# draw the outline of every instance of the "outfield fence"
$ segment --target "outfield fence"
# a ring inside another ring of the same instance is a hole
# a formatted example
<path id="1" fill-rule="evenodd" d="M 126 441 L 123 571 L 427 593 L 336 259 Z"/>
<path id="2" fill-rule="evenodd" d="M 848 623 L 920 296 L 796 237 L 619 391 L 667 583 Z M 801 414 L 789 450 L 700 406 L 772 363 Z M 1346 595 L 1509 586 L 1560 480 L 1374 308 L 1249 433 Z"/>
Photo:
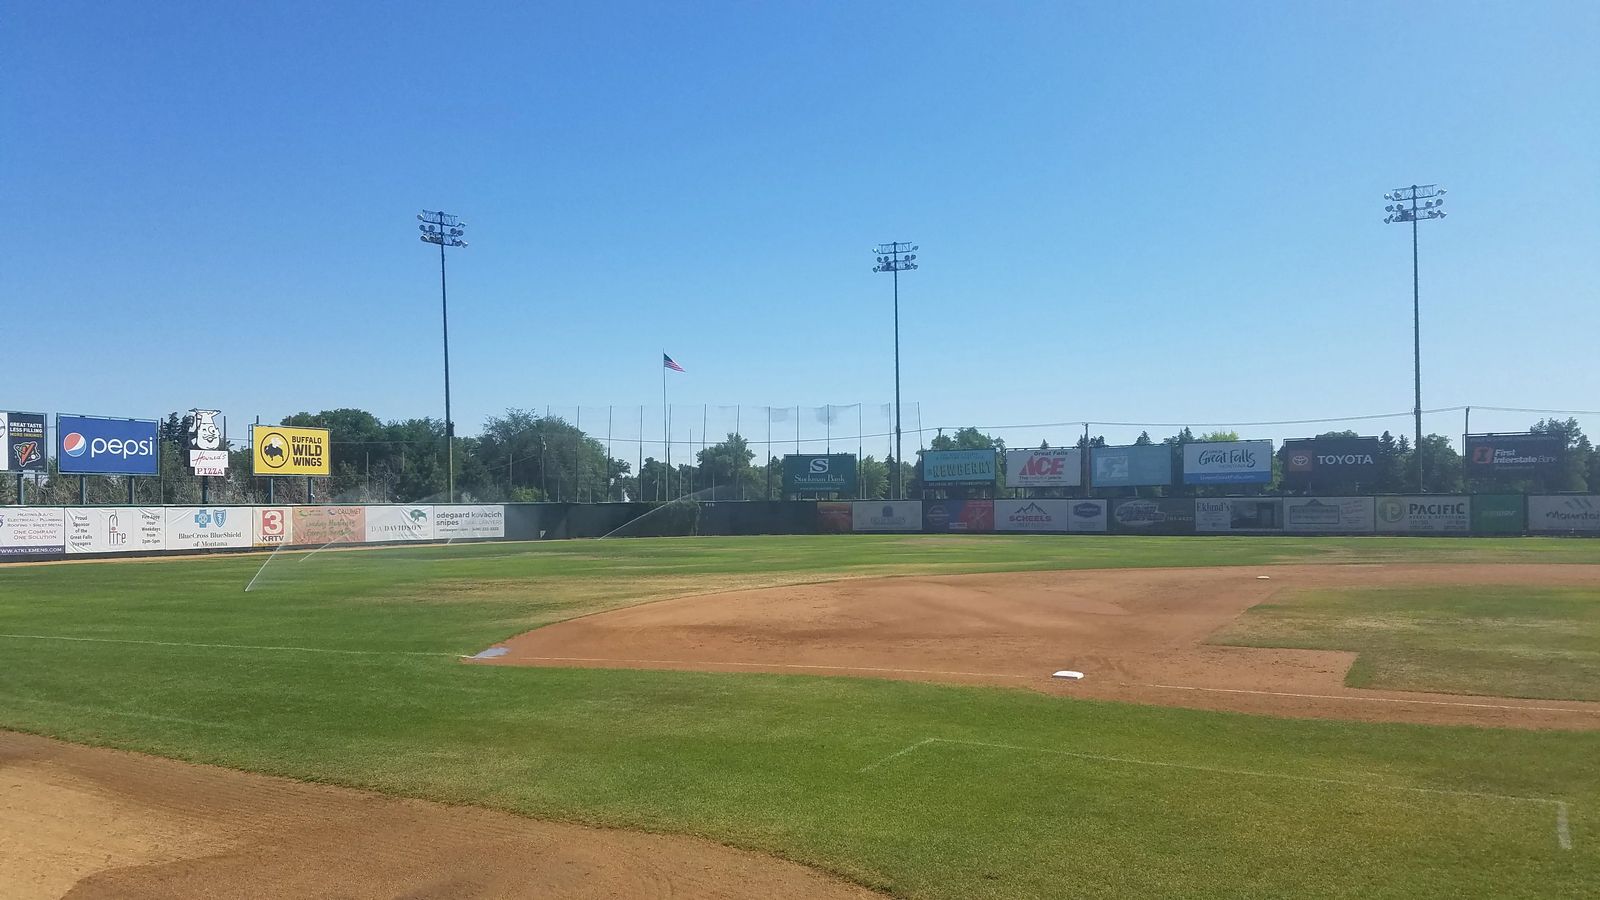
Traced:
<path id="1" fill-rule="evenodd" d="M 1390 496 L 1065 499 L 982 499 L 833 501 L 677 501 L 672 503 L 190 506 L 13 507 L 0 509 L 0 562 L 153 554 L 481 541 L 663 536 L 864 533 L 969 533 L 1205 535 L 1549 535 L 1600 536 L 1600 494 L 1553 495 L 1404 495 Z"/>

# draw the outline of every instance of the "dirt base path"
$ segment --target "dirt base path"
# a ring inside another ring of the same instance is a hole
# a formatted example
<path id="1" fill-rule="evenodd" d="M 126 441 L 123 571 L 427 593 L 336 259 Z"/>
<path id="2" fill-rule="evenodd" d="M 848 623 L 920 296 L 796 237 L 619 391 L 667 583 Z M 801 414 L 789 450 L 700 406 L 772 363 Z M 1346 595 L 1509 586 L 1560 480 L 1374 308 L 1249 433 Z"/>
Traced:
<path id="1" fill-rule="evenodd" d="M 601 830 L 532 820 L 491 811 L 399 799 L 82 746 L 0 731 L 0 896 L 10 900 L 38 898 L 239 898 L 282 897 L 396 898 L 612 898 L 689 897 L 867 898 L 879 896 L 795 864 L 690 838 Z"/>
<path id="2" fill-rule="evenodd" d="M 878 578 L 689 597 L 598 614 L 529 632 L 502 644 L 508 652 L 486 664 L 650 668 L 853 675 L 948 682 L 1017 685 L 1063 694 L 1168 705 L 1306 717 L 1543 728 L 1600 729 L 1600 703 L 1541 701 L 1353 689 L 1343 684 L 1354 653 L 1210 646 L 1204 640 L 1252 606 L 1282 592 L 1308 588 L 1430 584 L 1600 585 L 1600 565 L 1287 565 L 1281 566 L 1098 570 L 955 576 Z M 1086 679 L 1073 682 L 1048 677 L 1060 668 L 1084 671 Z"/>

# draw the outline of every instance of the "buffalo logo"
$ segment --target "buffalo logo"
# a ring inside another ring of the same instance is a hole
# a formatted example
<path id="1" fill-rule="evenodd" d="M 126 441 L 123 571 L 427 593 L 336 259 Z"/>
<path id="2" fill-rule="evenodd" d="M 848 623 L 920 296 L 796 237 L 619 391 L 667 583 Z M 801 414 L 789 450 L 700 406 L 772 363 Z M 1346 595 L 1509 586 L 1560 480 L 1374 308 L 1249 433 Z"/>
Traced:
<path id="1" fill-rule="evenodd" d="M 427 513 L 424 509 L 418 508 L 412 508 L 406 512 L 413 523 L 422 523 L 427 517 Z"/>
<path id="2" fill-rule="evenodd" d="M 70 432 L 61 439 L 62 451 L 70 457 L 75 458 L 82 457 L 88 447 L 88 440 L 79 432 Z"/>
<path id="3" fill-rule="evenodd" d="M 263 439 L 260 456 L 265 465 L 271 468 L 276 469 L 283 467 L 288 461 L 287 440 L 279 433 L 270 433 Z"/>
<path id="4" fill-rule="evenodd" d="M 13 453 L 18 468 L 26 468 L 41 457 L 36 440 L 13 444 Z"/>

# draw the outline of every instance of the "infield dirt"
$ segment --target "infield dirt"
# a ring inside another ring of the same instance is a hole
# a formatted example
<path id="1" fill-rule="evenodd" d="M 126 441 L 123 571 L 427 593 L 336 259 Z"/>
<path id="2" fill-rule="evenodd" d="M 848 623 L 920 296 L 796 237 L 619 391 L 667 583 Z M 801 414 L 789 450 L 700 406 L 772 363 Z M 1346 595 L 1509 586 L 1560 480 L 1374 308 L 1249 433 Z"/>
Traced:
<path id="1" fill-rule="evenodd" d="M 1343 682 L 1356 654 L 1342 651 L 1266 649 L 1208 645 L 1205 640 L 1251 607 L 1287 591 L 1316 588 L 1414 585 L 1600 586 L 1600 565 L 1443 565 L 1349 564 L 1198 568 L 1120 569 L 865 579 L 686 597 L 592 615 L 535 630 L 503 643 L 507 654 L 482 664 L 645 668 L 859 676 L 1026 687 L 1074 696 L 1299 717 L 1533 728 L 1600 729 L 1600 703 L 1530 700 L 1348 688 Z M 1083 681 L 1052 679 L 1051 673 L 1062 668 L 1085 672 Z"/>
<path id="2" fill-rule="evenodd" d="M 481 809 L 406 800 L 103 749 L 86 748 L 23 734 L 0 732 L 0 898 L 149 899 L 174 897 L 519 898 L 707 897 L 864 898 L 879 896 L 789 862 L 692 838 L 596 829 L 528 819 Z"/>

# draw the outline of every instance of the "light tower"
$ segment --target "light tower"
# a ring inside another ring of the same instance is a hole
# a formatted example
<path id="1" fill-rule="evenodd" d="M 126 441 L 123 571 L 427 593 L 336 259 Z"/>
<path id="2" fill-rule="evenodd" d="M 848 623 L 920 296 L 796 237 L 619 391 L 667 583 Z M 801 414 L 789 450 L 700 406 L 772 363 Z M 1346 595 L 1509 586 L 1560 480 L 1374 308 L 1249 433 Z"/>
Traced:
<path id="1" fill-rule="evenodd" d="M 445 394 L 445 433 L 447 446 L 448 496 L 450 504 L 455 502 L 453 453 L 454 434 L 451 410 L 448 323 L 445 253 L 446 247 L 464 248 L 468 245 L 463 239 L 465 223 L 458 220 L 456 216 L 442 212 L 424 210 L 417 217 L 420 222 L 421 241 L 439 245 L 441 281 L 441 304 L 443 328 L 444 384 Z"/>
<path id="2" fill-rule="evenodd" d="M 1414 384 L 1414 407 L 1415 429 L 1414 446 L 1419 492 L 1425 492 L 1422 451 L 1422 411 L 1420 365 L 1420 316 L 1418 262 L 1418 221 L 1425 219 L 1442 219 L 1446 215 L 1441 208 L 1446 190 L 1435 185 L 1414 185 L 1404 188 L 1398 188 L 1384 195 L 1385 200 L 1394 201 L 1384 209 L 1391 214 L 1383 220 L 1389 224 L 1409 222 L 1412 226 L 1413 248 Z"/>
<path id="3" fill-rule="evenodd" d="M 898 272 L 918 269 L 915 260 L 918 247 L 908 242 L 891 242 L 874 247 L 878 264 L 873 268 L 874 273 L 889 272 L 893 274 L 894 284 L 894 362 L 895 384 L 895 453 L 894 492 L 895 499 L 904 499 L 899 352 Z"/>

